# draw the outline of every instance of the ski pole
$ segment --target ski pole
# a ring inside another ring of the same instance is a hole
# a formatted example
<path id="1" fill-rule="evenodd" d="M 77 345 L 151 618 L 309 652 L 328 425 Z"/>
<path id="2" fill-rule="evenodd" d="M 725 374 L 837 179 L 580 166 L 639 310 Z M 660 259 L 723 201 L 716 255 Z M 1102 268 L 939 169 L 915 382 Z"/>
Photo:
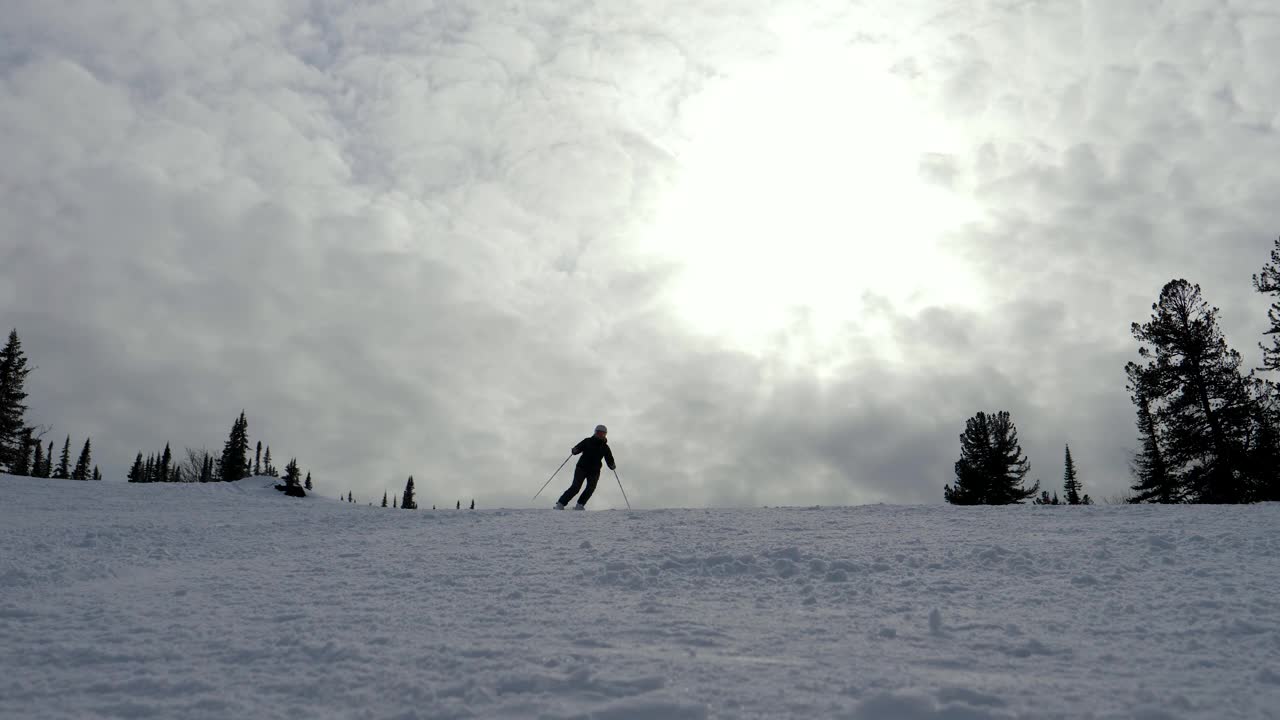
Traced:
<path id="1" fill-rule="evenodd" d="M 621 490 L 628 509 L 629 510 L 631 509 L 624 489 L 617 472 L 615 468 L 611 468 L 618 482 L 620 489 Z"/>
<path id="2" fill-rule="evenodd" d="M 535 500 L 547 486 L 555 476 L 564 466 L 572 458 L 572 454 L 566 458 L 566 459 L 548 479 L 547 481 L 532 499 Z"/>

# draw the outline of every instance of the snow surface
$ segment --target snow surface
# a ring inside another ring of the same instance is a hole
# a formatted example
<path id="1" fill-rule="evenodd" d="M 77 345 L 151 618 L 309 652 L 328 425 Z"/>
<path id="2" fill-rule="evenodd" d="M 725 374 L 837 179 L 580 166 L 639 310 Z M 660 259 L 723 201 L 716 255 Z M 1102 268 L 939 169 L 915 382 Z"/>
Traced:
<path id="1" fill-rule="evenodd" d="M 86 717 L 243 718 L 574 718 L 839 717 L 860 720 L 989 720 L 999 718 L 1277 718 L 1280 708 L 1280 506 L 1208 507 L 981 508 L 868 506 L 855 508 L 566 512 L 546 510 L 406 511 L 281 496 L 260 479 L 213 485 L 133 485 L 0 477 L 0 718 Z"/>

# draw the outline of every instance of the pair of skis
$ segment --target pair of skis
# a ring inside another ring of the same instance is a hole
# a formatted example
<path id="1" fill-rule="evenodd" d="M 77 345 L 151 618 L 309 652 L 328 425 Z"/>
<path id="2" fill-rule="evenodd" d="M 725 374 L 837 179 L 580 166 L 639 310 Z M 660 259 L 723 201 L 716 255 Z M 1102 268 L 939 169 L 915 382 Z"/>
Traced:
<path id="1" fill-rule="evenodd" d="M 531 500 L 535 500 L 550 483 L 568 461 L 573 457 L 571 453 L 562 464 L 552 474 Z M 630 510 L 629 500 L 626 494 L 615 467 L 611 469 L 618 483 L 628 510 Z"/>

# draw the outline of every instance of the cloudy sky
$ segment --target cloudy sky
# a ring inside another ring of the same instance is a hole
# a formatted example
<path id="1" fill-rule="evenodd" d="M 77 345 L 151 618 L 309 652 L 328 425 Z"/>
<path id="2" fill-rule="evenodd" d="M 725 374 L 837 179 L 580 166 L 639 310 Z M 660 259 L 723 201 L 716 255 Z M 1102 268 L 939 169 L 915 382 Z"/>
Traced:
<path id="1" fill-rule="evenodd" d="M 30 378 L 32 419 L 94 444 L 108 479 L 121 479 L 137 449 L 220 445 L 242 407 L 253 435 L 312 471 L 322 492 L 377 499 L 415 474 L 423 502 L 522 506 L 595 423 L 606 422 L 633 505 L 668 506 L 942 502 L 965 419 L 977 410 L 1011 410 L 1037 478 L 1059 486 L 1063 444 L 1068 443 L 1095 498 L 1122 492 L 1136 435 L 1122 368 L 1135 351 L 1128 324 L 1145 319 L 1165 280 L 1188 276 L 1220 307 L 1229 339 L 1255 365 L 1267 302 L 1248 286 L 1280 231 L 1280 16 L 1271 0 L 807 0 L 506 0 L 208 0 L 153 3 L 86 0 L 7 0 L 0 32 L 0 323 L 18 328 L 37 370 Z M 611 481 L 592 504 L 622 505 Z"/>

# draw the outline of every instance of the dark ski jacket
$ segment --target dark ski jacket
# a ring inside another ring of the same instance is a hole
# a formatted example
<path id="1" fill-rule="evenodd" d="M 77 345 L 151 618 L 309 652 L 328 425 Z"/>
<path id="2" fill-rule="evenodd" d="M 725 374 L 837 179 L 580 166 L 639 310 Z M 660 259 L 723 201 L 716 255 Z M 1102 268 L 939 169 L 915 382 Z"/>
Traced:
<path id="1" fill-rule="evenodd" d="M 572 448 L 573 454 L 582 454 L 576 466 L 584 468 L 598 470 L 602 459 L 607 462 L 608 466 L 611 470 L 616 468 L 615 461 L 610 449 L 607 444 L 607 439 L 599 438 L 594 435 L 586 438 Z"/>

